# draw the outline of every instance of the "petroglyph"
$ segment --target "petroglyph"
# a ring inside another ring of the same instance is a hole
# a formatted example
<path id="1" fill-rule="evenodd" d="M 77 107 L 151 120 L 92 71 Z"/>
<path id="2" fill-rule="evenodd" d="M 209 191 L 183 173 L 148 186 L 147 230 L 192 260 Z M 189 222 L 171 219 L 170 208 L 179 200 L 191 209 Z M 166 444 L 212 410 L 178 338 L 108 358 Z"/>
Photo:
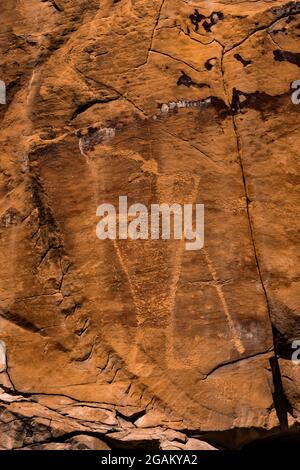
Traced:
<path id="1" fill-rule="evenodd" d="M 212 101 L 211 98 L 208 98 L 204 100 L 187 101 L 187 100 L 172 101 L 167 103 L 162 104 L 160 108 L 160 112 L 165 115 L 172 111 L 187 108 L 204 108 L 210 105 Z"/>

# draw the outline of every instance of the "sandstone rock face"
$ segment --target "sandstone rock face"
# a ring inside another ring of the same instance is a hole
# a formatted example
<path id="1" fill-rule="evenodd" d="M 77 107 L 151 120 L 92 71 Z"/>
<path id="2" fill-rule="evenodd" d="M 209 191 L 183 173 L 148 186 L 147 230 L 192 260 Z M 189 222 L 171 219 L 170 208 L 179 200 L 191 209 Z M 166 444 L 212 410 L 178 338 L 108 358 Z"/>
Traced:
<path id="1" fill-rule="evenodd" d="M 300 2 L 273 1 L 119 0 L 11 0 L 1 7 L 1 78 L 6 84 L 7 104 L 0 105 L 0 249 L 0 381 L 1 385 L 0 446 L 4 449 L 108 449 L 113 448 L 180 449 L 238 448 L 260 437 L 298 426 L 300 369 L 291 362 L 291 342 L 300 337 L 299 308 L 299 220 L 299 106 L 292 103 L 290 85 L 299 78 Z M 128 203 L 205 204 L 205 246 L 200 251 L 186 251 L 181 240 L 99 240 L 96 236 L 96 207 L 103 202 L 117 205 L 120 194 L 128 196 Z"/>

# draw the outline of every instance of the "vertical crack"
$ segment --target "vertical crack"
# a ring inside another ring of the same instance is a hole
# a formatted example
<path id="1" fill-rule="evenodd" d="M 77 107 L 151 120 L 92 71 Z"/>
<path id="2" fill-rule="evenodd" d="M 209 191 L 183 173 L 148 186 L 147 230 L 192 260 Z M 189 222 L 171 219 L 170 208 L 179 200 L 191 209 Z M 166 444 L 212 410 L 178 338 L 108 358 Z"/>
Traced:
<path id="1" fill-rule="evenodd" d="M 288 430 L 289 425 L 288 424 L 288 413 L 292 414 L 292 408 L 285 394 L 283 387 L 282 380 L 279 363 L 278 361 L 278 357 L 275 350 L 274 356 L 270 360 L 270 364 L 272 372 L 273 381 L 274 387 L 273 397 L 274 405 L 280 425 L 281 430 Z"/>
<path id="2" fill-rule="evenodd" d="M 242 156 L 241 145 L 235 115 L 233 111 L 231 114 L 237 145 L 238 160 L 240 165 L 246 201 L 246 209 L 250 234 L 255 260 L 257 270 L 266 302 L 269 317 L 272 328 L 274 355 L 270 360 L 270 365 L 272 373 L 273 383 L 274 388 L 273 395 L 273 402 L 280 425 L 281 430 L 288 430 L 288 413 L 291 413 L 291 407 L 285 395 L 283 387 L 282 380 L 278 358 L 279 357 L 276 344 L 274 337 L 274 327 L 271 316 L 271 306 L 263 279 L 256 246 L 255 241 L 253 225 L 251 218 L 249 205 L 251 201 L 249 195 Z M 234 94 L 231 101 L 231 106 L 234 106 Z"/>
<path id="3" fill-rule="evenodd" d="M 222 82 L 223 86 L 224 94 L 230 108 L 230 113 L 236 140 L 238 160 L 240 166 L 246 201 L 246 210 L 250 235 L 256 266 L 266 303 L 268 314 L 272 328 L 272 332 L 274 356 L 270 360 L 270 365 L 272 373 L 273 385 L 274 388 L 272 393 L 274 406 L 280 425 L 282 431 L 288 429 L 288 413 L 292 414 L 292 408 L 285 394 L 283 386 L 280 368 L 278 360 L 279 356 L 275 339 L 274 328 L 271 315 L 271 307 L 266 288 L 264 283 L 259 261 L 258 254 L 255 242 L 253 223 L 251 219 L 250 210 L 249 206 L 251 201 L 249 194 L 242 155 L 241 143 L 236 120 L 236 115 L 239 111 L 239 107 L 237 102 L 238 98 L 234 88 L 231 97 L 227 89 L 225 78 L 224 61 L 225 50 L 222 46 L 220 65 Z"/>
<path id="4" fill-rule="evenodd" d="M 158 11 L 157 17 L 153 28 L 150 40 L 150 44 L 148 49 L 146 63 L 148 62 L 150 53 L 151 52 L 155 34 L 160 20 L 161 14 L 165 1 L 166 0 L 162 0 L 159 8 Z"/>

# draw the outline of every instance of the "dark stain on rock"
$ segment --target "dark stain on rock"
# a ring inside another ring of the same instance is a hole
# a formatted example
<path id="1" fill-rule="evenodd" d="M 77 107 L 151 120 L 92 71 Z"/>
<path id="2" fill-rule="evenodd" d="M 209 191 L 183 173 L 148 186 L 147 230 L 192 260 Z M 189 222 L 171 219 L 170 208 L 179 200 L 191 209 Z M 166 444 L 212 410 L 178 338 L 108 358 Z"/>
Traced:
<path id="1" fill-rule="evenodd" d="M 211 102 L 211 104 L 218 113 L 220 119 L 224 119 L 230 114 L 230 110 L 229 108 L 223 100 L 217 97 L 212 96 L 211 98 L 210 96 Z"/>
<path id="2" fill-rule="evenodd" d="M 215 58 L 210 58 L 212 59 L 208 59 L 205 63 L 204 65 L 207 71 L 208 69 L 208 71 L 212 70 L 215 64 L 214 61 L 217 59 Z"/>
<path id="3" fill-rule="evenodd" d="M 243 64 L 244 68 L 245 67 L 251 64 L 252 62 L 252 60 L 247 60 L 243 58 L 240 54 L 234 54 L 234 58 Z"/>
<path id="4" fill-rule="evenodd" d="M 199 12 L 196 8 L 194 14 L 190 15 L 190 19 L 195 28 L 196 33 L 199 29 L 199 24 L 202 20 L 203 21 L 202 25 L 206 32 L 211 32 L 211 30 L 212 26 L 216 25 L 219 21 L 224 19 L 224 14 L 221 12 L 212 12 L 210 16 L 208 17 L 205 16 L 199 13 Z"/>
<path id="5" fill-rule="evenodd" d="M 205 20 L 202 25 L 204 28 L 206 32 L 211 32 L 211 23 L 210 23 L 206 20 Z"/>
<path id="6" fill-rule="evenodd" d="M 177 81 L 177 84 L 178 86 L 183 85 L 189 87 L 193 84 L 193 82 L 191 78 L 186 74 L 182 70 L 182 74 Z"/>
<path id="7" fill-rule="evenodd" d="M 291 339 L 286 336 L 286 334 L 280 332 L 279 329 L 274 326 L 273 327 L 273 331 L 274 343 L 277 354 L 279 357 L 287 360 L 291 360 L 293 352 L 292 343 Z"/>
<path id="8" fill-rule="evenodd" d="M 284 33 L 288 30 L 286 29 L 288 28 L 284 27 L 283 28 L 276 30 L 275 29 L 272 33 L 276 35 L 281 32 L 285 32 Z"/>
<path id="9" fill-rule="evenodd" d="M 289 15 L 300 13 L 300 2 L 295 2 L 291 1 L 281 6 L 271 8 L 270 10 L 278 19 L 287 16 L 291 16 Z"/>
<path id="10" fill-rule="evenodd" d="M 243 112 L 244 109 L 254 109 L 260 112 L 263 120 L 265 119 L 267 114 L 273 114 L 277 113 L 279 108 L 286 105 L 286 101 L 288 98 L 288 103 L 290 102 L 289 97 L 289 92 L 281 95 L 277 95 L 273 96 L 263 92 L 257 91 L 253 93 L 249 93 L 243 92 L 234 88 L 232 94 L 232 99 L 230 107 L 230 113 L 234 115 L 240 112 Z"/>
<path id="11" fill-rule="evenodd" d="M 190 19 L 192 23 L 195 27 L 195 31 L 198 31 L 199 29 L 199 24 L 204 18 L 205 20 L 205 16 L 199 13 L 199 12 L 196 8 L 194 12 L 194 13 L 190 15 Z"/>
<path id="12" fill-rule="evenodd" d="M 211 28 L 219 22 L 219 20 L 223 20 L 224 18 L 224 14 L 221 12 L 213 12 L 208 19 L 203 22 L 203 26 L 204 28 L 207 32 L 211 32 Z"/>
<path id="13" fill-rule="evenodd" d="M 286 20 L 287 25 L 288 24 L 295 20 L 295 16 L 291 16 L 293 15 L 289 16 Z"/>
<path id="14" fill-rule="evenodd" d="M 300 53 L 296 53 L 288 51 L 280 50 L 274 50 L 273 52 L 275 61 L 283 62 L 284 61 L 291 63 L 300 67 Z"/>
<path id="15" fill-rule="evenodd" d="M 233 89 L 232 95 L 231 108 L 231 112 L 232 114 L 236 114 L 238 111 L 240 107 L 240 92 L 234 88 Z"/>
<path id="16" fill-rule="evenodd" d="M 192 80 L 184 71 L 181 71 L 181 75 L 177 81 L 177 85 L 179 86 L 182 85 L 188 87 L 193 87 L 200 88 L 207 87 L 211 88 L 209 87 L 211 86 L 205 83 L 197 83 Z"/>

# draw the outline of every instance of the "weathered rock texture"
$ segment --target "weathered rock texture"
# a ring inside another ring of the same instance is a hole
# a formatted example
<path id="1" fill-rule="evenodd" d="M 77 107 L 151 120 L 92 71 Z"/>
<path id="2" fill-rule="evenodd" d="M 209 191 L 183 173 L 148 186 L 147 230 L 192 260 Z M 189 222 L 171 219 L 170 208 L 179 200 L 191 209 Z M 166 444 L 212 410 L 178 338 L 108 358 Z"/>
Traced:
<path id="1" fill-rule="evenodd" d="M 299 108 L 291 102 L 290 82 L 299 78 L 300 2 L 273 1 L 95 0 L 10 0 L 1 4 L 1 77 L 7 84 L 7 105 L 1 105 L 0 232 L 0 265 L 1 415 L 1 448 L 84 449 L 133 448 L 192 449 L 205 448 L 237 448 L 260 437 L 296 428 L 300 418 L 300 367 L 291 362 L 291 341 L 300 338 L 299 305 L 300 296 L 299 205 Z M 130 203 L 205 203 L 205 248 L 199 251 L 186 252 L 181 241 L 101 241 L 96 238 L 96 207 L 104 201 L 117 205 L 119 195 L 127 195 Z"/>

